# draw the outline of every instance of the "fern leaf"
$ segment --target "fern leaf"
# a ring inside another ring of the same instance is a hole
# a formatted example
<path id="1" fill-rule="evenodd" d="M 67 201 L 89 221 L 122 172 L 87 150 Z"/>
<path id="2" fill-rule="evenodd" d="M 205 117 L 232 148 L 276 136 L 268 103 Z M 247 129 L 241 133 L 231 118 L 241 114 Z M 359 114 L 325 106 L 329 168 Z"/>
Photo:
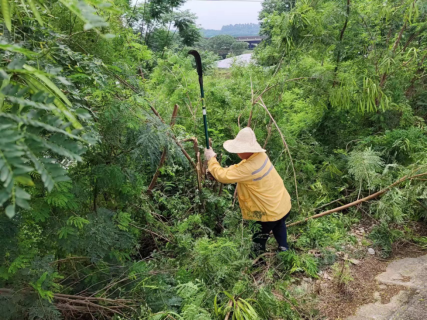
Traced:
<path id="1" fill-rule="evenodd" d="M 2 13 L 4 21 L 6 26 L 9 31 L 12 31 L 11 17 L 10 13 L 9 0 L 2 0 L 1 6 L 2 8 Z"/>

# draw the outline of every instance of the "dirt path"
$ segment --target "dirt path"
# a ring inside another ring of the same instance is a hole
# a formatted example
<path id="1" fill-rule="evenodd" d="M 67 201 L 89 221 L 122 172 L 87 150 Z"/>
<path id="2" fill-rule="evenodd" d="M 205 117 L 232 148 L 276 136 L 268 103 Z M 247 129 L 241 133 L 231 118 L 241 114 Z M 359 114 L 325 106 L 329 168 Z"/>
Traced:
<path id="1" fill-rule="evenodd" d="M 376 278 L 378 290 L 373 295 L 378 298 L 376 302 L 363 305 L 357 309 L 356 314 L 347 318 L 347 320 L 366 320 L 370 319 L 381 320 L 423 320 L 427 319 L 427 255 L 416 258 L 405 258 L 391 262 L 387 267 L 386 271 L 378 275 Z M 397 287 L 401 288 L 398 293 L 394 295 L 388 303 L 382 303 L 379 293 L 380 290 L 386 290 L 390 287 Z"/>

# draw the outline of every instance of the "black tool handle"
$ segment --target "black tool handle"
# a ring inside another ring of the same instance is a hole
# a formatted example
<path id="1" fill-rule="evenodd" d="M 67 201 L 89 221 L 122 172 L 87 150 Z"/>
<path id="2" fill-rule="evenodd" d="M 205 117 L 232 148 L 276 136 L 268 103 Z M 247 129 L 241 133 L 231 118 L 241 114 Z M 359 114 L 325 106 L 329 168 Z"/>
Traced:
<path id="1" fill-rule="evenodd" d="M 199 83 L 201 95 L 202 104 L 203 112 L 203 119 L 205 135 L 206 148 L 208 149 L 210 148 L 209 143 L 208 126 L 207 121 L 207 117 L 205 104 L 204 95 L 203 80 L 202 63 L 200 55 L 196 50 L 190 50 L 187 54 L 193 55 L 195 59 L 197 71 L 199 78 Z"/>

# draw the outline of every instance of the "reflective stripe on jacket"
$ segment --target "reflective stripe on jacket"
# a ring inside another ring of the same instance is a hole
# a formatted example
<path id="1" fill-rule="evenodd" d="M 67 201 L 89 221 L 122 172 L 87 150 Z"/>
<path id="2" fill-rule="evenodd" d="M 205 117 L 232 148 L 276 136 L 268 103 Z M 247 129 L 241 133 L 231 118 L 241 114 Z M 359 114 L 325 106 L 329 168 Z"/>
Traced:
<path id="1" fill-rule="evenodd" d="M 222 183 L 237 183 L 237 191 L 240 207 L 242 211 L 243 218 L 247 220 L 270 221 L 277 221 L 286 215 L 291 210 L 291 201 L 290 196 L 284 185 L 283 181 L 265 153 L 255 153 L 249 158 L 227 168 L 222 168 L 218 162 L 214 157 L 209 160 L 208 165 L 209 170 L 216 180 Z"/>

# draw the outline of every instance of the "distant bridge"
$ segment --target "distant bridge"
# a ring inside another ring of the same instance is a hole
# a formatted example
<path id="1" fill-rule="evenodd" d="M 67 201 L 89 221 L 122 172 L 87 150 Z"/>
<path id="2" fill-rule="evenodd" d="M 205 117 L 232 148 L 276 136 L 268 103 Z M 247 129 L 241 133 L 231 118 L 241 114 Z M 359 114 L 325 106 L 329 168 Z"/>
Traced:
<path id="1" fill-rule="evenodd" d="M 266 38 L 265 36 L 244 36 L 242 37 L 235 37 L 236 41 L 241 42 L 246 42 L 249 44 L 248 48 L 251 49 L 252 49 L 258 45 L 262 40 Z"/>

